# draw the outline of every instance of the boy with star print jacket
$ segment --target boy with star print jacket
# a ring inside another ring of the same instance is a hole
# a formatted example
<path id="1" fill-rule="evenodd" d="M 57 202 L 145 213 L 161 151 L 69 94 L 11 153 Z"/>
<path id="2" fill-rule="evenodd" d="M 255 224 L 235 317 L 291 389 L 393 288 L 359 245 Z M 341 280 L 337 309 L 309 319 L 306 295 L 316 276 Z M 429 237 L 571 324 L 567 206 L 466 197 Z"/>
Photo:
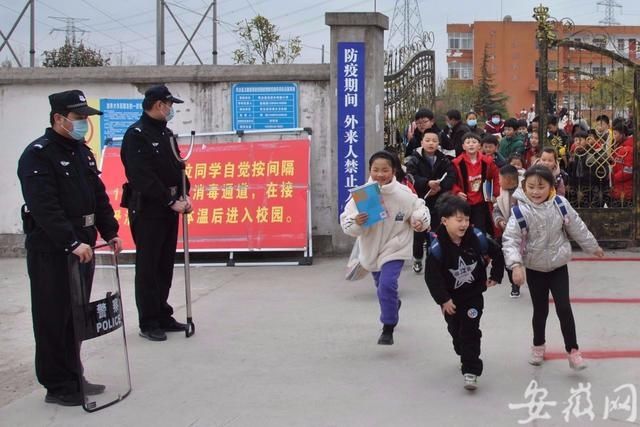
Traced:
<path id="1" fill-rule="evenodd" d="M 483 363 L 480 357 L 481 338 L 480 321 L 484 306 L 483 292 L 487 289 L 487 285 L 492 286 L 502 280 L 504 268 L 504 260 L 500 246 L 479 230 L 469 226 L 470 207 L 466 202 L 454 196 L 443 197 L 439 210 L 442 223 L 436 231 L 437 238 L 433 239 L 425 267 L 425 281 L 434 300 L 440 306 L 453 342 L 454 351 L 460 356 L 461 368 L 467 390 L 475 390 L 477 386 L 477 377 L 482 374 Z M 491 262 L 491 271 L 488 279 L 486 269 L 489 258 Z"/>
<path id="2" fill-rule="evenodd" d="M 440 245 L 441 259 L 438 259 L 434 256 L 428 256 L 426 261 L 425 280 L 431 294 L 436 303 L 440 305 L 451 299 L 455 302 L 470 299 L 482 294 L 487 288 L 486 284 L 487 279 L 500 283 L 502 279 L 504 270 L 504 259 L 501 248 L 493 239 L 485 237 L 487 245 L 484 256 L 478 238 L 474 232 L 479 230 L 469 226 L 459 246 L 453 243 L 444 226 L 440 226 L 436 231 L 437 241 L 432 245 Z M 491 271 L 487 278 L 486 267 L 491 260 Z M 465 269 L 471 270 L 470 275 L 464 276 Z"/>

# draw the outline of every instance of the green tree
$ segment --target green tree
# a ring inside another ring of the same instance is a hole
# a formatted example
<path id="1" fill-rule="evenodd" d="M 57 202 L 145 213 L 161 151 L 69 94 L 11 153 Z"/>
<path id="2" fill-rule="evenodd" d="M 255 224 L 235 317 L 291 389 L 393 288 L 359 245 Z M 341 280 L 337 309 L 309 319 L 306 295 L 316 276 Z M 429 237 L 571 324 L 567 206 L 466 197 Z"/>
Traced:
<path id="1" fill-rule="evenodd" d="M 488 46 L 485 44 L 481 69 L 481 75 L 476 87 L 476 95 L 474 99 L 474 110 L 484 117 L 486 117 L 494 111 L 499 111 L 503 116 L 507 115 L 506 101 L 508 100 L 508 96 L 501 92 L 496 92 L 496 86 L 493 80 L 493 75 L 489 72 L 488 61 L 489 61 Z"/>
<path id="2" fill-rule="evenodd" d="M 83 41 L 76 45 L 67 39 L 64 45 L 57 49 L 53 49 L 49 51 L 44 51 L 43 55 L 45 58 L 43 62 L 43 67 L 91 67 L 106 66 L 110 65 L 110 58 L 104 58 L 99 50 L 95 50 L 84 46 Z"/>
<path id="3" fill-rule="evenodd" d="M 232 57 L 235 64 L 253 64 L 257 63 L 266 64 L 287 64 L 291 63 L 300 55 L 302 47 L 302 43 L 299 36 L 286 40 L 281 40 L 281 36 L 278 34 L 277 27 L 266 18 L 260 15 L 256 15 L 252 20 L 242 22 L 238 22 L 236 32 L 242 40 L 243 48 L 234 50 Z"/>
<path id="4" fill-rule="evenodd" d="M 471 85 L 466 82 L 453 79 L 446 79 L 438 82 L 436 89 L 437 93 L 436 102 L 436 117 L 441 120 L 446 114 L 446 112 L 452 109 L 456 109 L 461 112 L 464 120 L 467 112 L 474 110 L 474 101 L 477 95 L 477 88 Z M 442 120 L 442 123 L 438 123 L 439 126 L 447 126 Z"/>
<path id="5" fill-rule="evenodd" d="M 633 86 L 633 70 L 628 68 L 623 67 L 614 71 L 611 75 L 598 77 L 594 76 L 593 85 L 588 96 L 588 101 L 592 108 L 617 110 L 625 109 L 630 111 L 633 107 L 633 95 L 634 91 Z"/>

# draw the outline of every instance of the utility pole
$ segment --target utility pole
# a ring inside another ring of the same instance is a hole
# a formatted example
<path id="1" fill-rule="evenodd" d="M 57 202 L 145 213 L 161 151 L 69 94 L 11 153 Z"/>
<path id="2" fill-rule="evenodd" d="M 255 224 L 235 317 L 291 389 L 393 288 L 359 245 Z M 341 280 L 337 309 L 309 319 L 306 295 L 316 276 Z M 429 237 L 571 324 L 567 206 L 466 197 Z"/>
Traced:
<path id="1" fill-rule="evenodd" d="M 212 50 L 213 56 L 213 65 L 217 65 L 217 54 L 218 56 L 217 47 L 217 28 L 218 24 L 217 9 L 217 5 L 218 1 L 214 0 L 213 3 L 213 21 L 212 19 L 213 25 L 213 38 L 212 42 L 213 52 Z"/>
<path id="2" fill-rule="evenodd" d="M 30 67 L 35 67 L 35 0 L 30 0 L 30 48 L 29 52 L 30 56 Z"/>
<path id="3" fill-rule="evenodd" d="M 165 42 L 164 35 L 165 37 L 164 26 L 164 0 L 157 0 L 157 7 L 156 30 L 157 35 L 156 38 L 156 65 L 165 65 Z"/>

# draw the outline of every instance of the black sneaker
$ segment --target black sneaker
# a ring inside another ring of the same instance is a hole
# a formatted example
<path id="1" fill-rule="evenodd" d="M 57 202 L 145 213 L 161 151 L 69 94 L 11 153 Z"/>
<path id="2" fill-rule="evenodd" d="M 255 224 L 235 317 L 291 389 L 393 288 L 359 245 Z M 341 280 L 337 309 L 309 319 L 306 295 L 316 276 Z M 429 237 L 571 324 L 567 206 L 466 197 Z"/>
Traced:
<path id="1" fill-rule="evenodd" d="M 168 322 L 164 323 L 161 324 L 161 329 L 165 332 L 183 332 L 187 329 L 187 324 L 176 321 L 173 317 Z"/>
<path id="2" fill-rule="evenodd" d="M 413 265 L 413 271 L 417 274 L 421 273 L 423 268 L 421 260 L 414 260 Z"/>
<path id="3" fill-rule="evenodd" d="M 379 338 L 378 343 L 380 345 L 394 345 L 393 334 L 391 333 L 382 332 L 382 333 Z"/>
<path id="4" fill-rule="evenodd" d="M 78 392 L 72 393 L 55 393 L 47 392 L 45 399 L 44 399 L 46 403 L 50 403 L 57 404 L 63 406 L 81 406 L 84 400 L 82 394 Z"/>
<path id="5" fill-rule="evenodd" d="M 380 345 L 393 345 L 394 343 L 393 336 L 393 332 L 395 325 L 385 325 L 384 324 L 382 333 L 379 338 L 378 343 Z"/>
<path id="6" fill-rule="evenodd" d="M 89 382 L 83 379 L 83 390 L 86 395 L 97 395 L 102 394 L 105 390 L 106 389 L 105 385 L 89 383 Z"/>
<path id="7" fill-rule="evenodd" d="M 139 335 L 142 337 L 147 339 L 151 341 L 163 341 L 167 340 L 167 337 L 165 331 L 161 329 L 157 328 L 157 329 L 144 330 L 140 330 Z"/>
<path id="8" fill-rule="evenodd" d="M 510 295 L 511 298 L 518 298 L 521 296 L 519 287 L 514 285 L 512 288 Z"/>

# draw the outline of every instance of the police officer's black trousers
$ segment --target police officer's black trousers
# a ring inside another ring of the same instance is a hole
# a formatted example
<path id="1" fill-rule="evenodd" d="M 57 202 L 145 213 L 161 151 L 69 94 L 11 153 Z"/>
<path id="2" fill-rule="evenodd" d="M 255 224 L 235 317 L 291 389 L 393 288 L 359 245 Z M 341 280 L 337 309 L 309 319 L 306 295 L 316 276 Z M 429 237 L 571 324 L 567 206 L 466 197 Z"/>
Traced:
<path id="1" fill-rule="evenodd" d="M 36 348 L 35 364 L 38 381 L 50 392 L 64 394 L 78 392 L 82 369 L 80 362 L 79 345 L 75 338 L 74 333 L 69 276 L 67 260 L 68 255 L 63 253 L 43 252 L 27 250 L 27 266 L 31 284 L 31 296 L 33 325 Z M 85 283 L 90 284 L 94 264 L 90 264 L 82 269 L 85 275 Z"/>
<path id="2" fill-rule="evenodd" d="M 138 311 L 140 329 L 145 331 L 161 327 L 169 322 L 174 309 L 167 302 L 172 281 L 177 242 L 178 226 L 178 214 L 171 214 L 165 217 L 143 217 L 130 211 L 131 229 L 133 238 L 136 245 L 136 261 L 135 284 L 136 303 Z"/>
<path id="3" fill-rule="evenodd" d="M 462 364 L 462 374 L 469 373 L 477 375 L 481 375 L 483 370 L 483 363 L 479 356 L 481 351 L 481 338 L 482 334 L 479 326 L 483 311 L 484 304 L 483 295 L 481 294 L 463 301 L 454 301 L 456 313 L 452 315 L 445 314 L 445 318 L 448 331 L 451 335 L 455 352 L 460 356 L 460 360 Z"/>

